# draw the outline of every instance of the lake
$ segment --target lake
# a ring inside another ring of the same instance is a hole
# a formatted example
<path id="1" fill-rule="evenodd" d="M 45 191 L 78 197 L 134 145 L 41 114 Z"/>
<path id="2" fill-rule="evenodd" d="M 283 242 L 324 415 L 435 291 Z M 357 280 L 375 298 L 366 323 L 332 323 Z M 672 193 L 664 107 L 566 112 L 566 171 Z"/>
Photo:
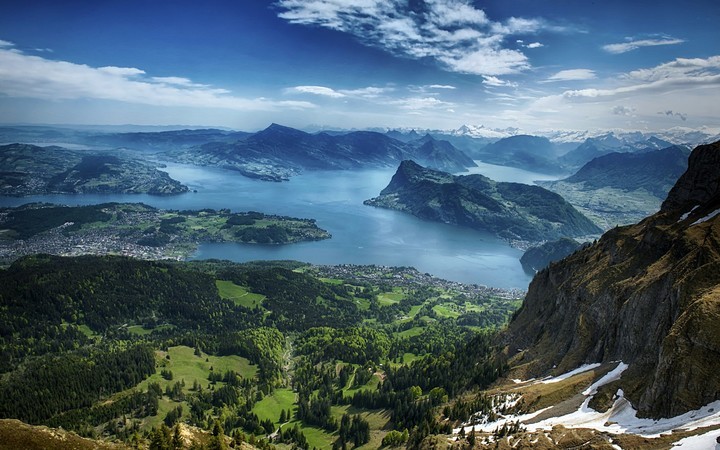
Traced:
<path id="1" fill-rule="evenodd" d="M 164 197 L 144 195 L 49 195 L 18 198 L 0 197 L 0 206 L 15 206 L 34 201 L 73 205 L 113 202 L 142 202 L 158 208 L 175 209 L 229 208 L 234 211 L 251 211 L 316 219 L 318 225 L 334 235 L 329 240 L 288 245 L 263 245 L 226 243 L 201 245 L 193 259 L 219 258 L 242 262 L 253 260 L 290 259 L 319 264 L 372 264 L 392 266 L 410 266 L 444 279 L 504 288 L 526 289 L 530 279 L 518 262 L 522 252 L 489 234 L 466 228 L 425 221 L 407 214 L 363 205 L 363 200 L 376 196 L 389 183 L 395 169 L 309 172 L 282 183 L 254 180 L 227 170 L 172 164 L 162 169 L 197 192 Z M 499 181 L 528 182 L 533 179 L 550 179 L 545 175 L 484 164 L 479 169 L 483 174 Z"/>

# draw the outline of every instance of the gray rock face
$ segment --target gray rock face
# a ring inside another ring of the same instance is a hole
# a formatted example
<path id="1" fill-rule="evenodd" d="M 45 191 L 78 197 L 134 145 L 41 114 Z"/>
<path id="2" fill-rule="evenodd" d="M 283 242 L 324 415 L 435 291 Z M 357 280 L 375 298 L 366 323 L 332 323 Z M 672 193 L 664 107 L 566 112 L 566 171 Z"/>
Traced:
<path id="1" fill-rule="evenodd" d="M 505 337 L 506 349 L 514 366 L 528 364 L 533 375 L 546 374 L 555 366 L 555 373 L 565 372 L 585 363 L 622 360 L 630 365 L 620 382 L 625 393 L 642 415 L 653 417 L 673 416 L 702 406 L 720 398 L 720 301 L 720 215 L 713 217 L 711 213 L 720 208 L 718 192 L 718 143 L 697 148 L 691 157 L 689 169 L 673 190 L 663 210 L 638 224 L 609 231 L 596 244 L 581 250 L 537 274 L 531 284 L 523 306 L 511 323 Z M 701 205 L 686 216 L 692 205 Z"/>
<path id="2" fill-rule="evenodd" d="M 720 141 L 711 144 L 699 146 L 694 150 L 690 157 L 688 170 L 682 176 L 671 190 L 662 206 L 662 210 L 684 209 L 703 204 L 720 195 Z"/>

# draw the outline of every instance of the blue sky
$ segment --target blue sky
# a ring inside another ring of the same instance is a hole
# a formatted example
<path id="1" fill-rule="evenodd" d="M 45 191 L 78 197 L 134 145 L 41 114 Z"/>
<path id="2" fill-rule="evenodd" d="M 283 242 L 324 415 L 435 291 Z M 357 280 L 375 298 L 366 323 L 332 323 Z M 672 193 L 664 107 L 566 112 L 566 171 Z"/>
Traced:
<path id="1" fill-rule="evenodd" d="M 502 0 L 487 2 L 464 0 L 358 0 L 130 1 L 62 1 L 3 2 L 0 6 L 0 123 L 189 125 L 220 126 L 253 131 L 274 122 L 302 128 L 314 125 L 345 128 L 400 127 L 451 129 L 466 124 L 498 128 L 515 127 L 525 130 L 621 128 L 631 130 L 658 130 L 674 127 L 719 129 L 720 120 L 720 8 L 715 1 L 656 1 Z"/>

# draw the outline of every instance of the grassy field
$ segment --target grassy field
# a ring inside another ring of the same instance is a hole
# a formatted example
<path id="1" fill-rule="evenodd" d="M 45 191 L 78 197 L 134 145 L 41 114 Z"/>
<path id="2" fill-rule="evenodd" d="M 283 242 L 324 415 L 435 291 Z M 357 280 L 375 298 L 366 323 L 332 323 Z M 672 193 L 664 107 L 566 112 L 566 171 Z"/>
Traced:
<path id="1" fill-rule="evenodd" d="M 432 309 L 438 316 L 443 317 L 456 318 L 461 315 L 460 309 L 462 308 L 457 305 L 452 303 L 445 303 L 447 304 L 435 305 Z"/>
<path id="2" fill-rule="evenodd" d="M 372 390 L 376 389 L 380 381 L 379 375 L 375 374 L 365 385 L 348 388 L 344 388 L 343 391 L 345 397 L 351 397 L 357 392 L 365 390 Z M 350 384 L 352 386 L 352 379 Z M 353 378 L 354 381 L 354 375 Z"/>
<path id="3" fill-rule="evenodd" d="M 237 305 L 253 309 L 258 306 L 261 306 L 266 297 L 263 295 L 249 292 L 246 288 L 236 285 L 230 281 L 220 280 L 216 280 L 216 284 L 220 297 L 225 299 L 232 300 Z"/>
<path id="4" fill-rule="evenodd" d="M 401 288 L 395 287 L 392 292 L 382 293 L 378 295 L 378 302 L 380 306 L 386 306 L 398 303 L 406 297 Z"/>
<path id="5" fill-rule="evenodd" d="M 407 338 L 416 336 L 420 335 L 423 331 L 425 327 L 414 327 L 407 330 L 400 332 L 396 333 L 397 336 L 403 338 Z"/>
<path id="6" fill-rule="evenodd" d="M 245 378 L 254 378 L 257 368 L 249 363 L 247 359 L 236 356 L 226 356 L 220 357 L 203 354 L 199 356 L 194 355 L 194 349 L 186 346 L 169 347 L 168 352 L 156 351 L 157 368 L 155 373 L 139 384 L 135 389 L 142 390 L 147 390 L 149 383 L 158 383 L 164 392 L 166 386 L 173 386 L 177 381 L 185 380 L 184 393 L 189 393 L 195 380 L 204 388 L 208 388 L 208 379 L 211 369 L 216 372 L 221 373 L 233 370 Z M 188 410 L 187 405 L 183 402 L 179 403 L 164 397 L 159 401 L 159 415 L 146 418 L 141 425 L 148 428 L 159 425 L 170 410 L 182 403 L 186 415 Z M 173 380 L 167 380 L 160 375 L 162 369 L 173 372 Z M 221 381 L 217 386 L 222 386 Z"/>
<path id="7" fill-rule="evenodd" d="M 281 389 L 277 389 L 270 395 L 266 396 L 259 402 L 254 405 L 253 412 L 257 415 L 260 420 L 271 419 L 276 425 L 280 425 L 279 419 L 280 417 L 281 411 L 290 409 L 293 414 L 294 412 L 294 404 L 296 399 L 296 395 L 290 388 L 285 388 Z"/>

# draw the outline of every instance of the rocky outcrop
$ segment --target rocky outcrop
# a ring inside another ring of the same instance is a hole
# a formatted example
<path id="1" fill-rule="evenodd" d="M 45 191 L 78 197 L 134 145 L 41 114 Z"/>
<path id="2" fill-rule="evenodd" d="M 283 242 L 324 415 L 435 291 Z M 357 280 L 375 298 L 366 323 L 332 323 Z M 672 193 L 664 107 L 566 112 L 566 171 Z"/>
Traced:
<path id="1" fill-rule="evenodd" d="M 690 156 L 688 164 L 689 168 L 680 178 L 671 190 L 662 206 L 662 210 L 667 211 L 675 209 L 683 209 L 709 202 L 720 193 L 720 141 L 714 143 L 697 147 Z"/>
<path id="2" fill-rule="evenodd" d="M 672 416 L 697 408 L 720 398 L 720 292 L 720 192 L 718 180 L 720 173 L 720 143 L 695 148 L 687 171 L 672 190 L 661 211 L 637 224 L 608 231 L 598 242 L 539 272 L 532 281 L 523 305 L 509 325 L 504 341 L 512 366 L 530 375 L 541 375 L 552 371 L 560 373 L 586 363 L 622 360 L 630 366 L 621 379 L 622 389 L 641 415 L 655 417 Z"/>
<path id="3" fill-rule="evenodd" d="M 382 207 L 403 211 L 424 219 L 465 226 L 493 233 L 504 239 L 537 242 L 569 236 L 599 235 L 600 229 L 557 194 L 540 187 L 514 183 L 496 182 L 481 175 L 454 176 L 450 174 L 425 168 L 410 160 L 402 162 L 389 184 L 377 197 L 364 202 L 368 205 Z"/>

